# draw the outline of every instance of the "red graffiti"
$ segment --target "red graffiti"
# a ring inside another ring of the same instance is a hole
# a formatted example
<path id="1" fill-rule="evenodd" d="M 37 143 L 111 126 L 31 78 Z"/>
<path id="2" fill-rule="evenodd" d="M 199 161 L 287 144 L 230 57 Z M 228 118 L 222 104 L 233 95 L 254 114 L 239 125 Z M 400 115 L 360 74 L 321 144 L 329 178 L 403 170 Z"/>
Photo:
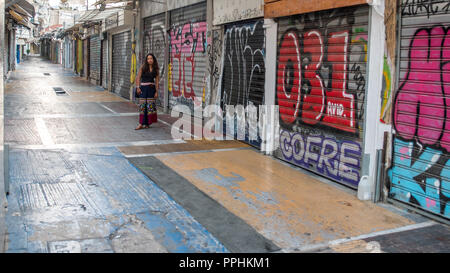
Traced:
<path id="1" fill-rule="evenodd" d="M 437 26 L 429 29 L 421 29 L 417 30 L 411 41 L 409 51 L 409 62 L 408 71 L 402 84 L 397 93 L 394 105 L 394 124 L 398 135 L 406 140 L 412 140 L 416 139 L 419 143 L 426 145 L 443 147 L 448 153 L 450 149 L 450 113 L 449 109 L 450 105 L 450 41 L 449 28 L 445 28 L 441 26 Z"/>
<path id="2" fill-rule="evenodd" d="M 170 30 L 171 61 L 172 67 L 172 92 L 174 97 L 178 97 L 182 95 L 187 99 L 195 97 L 194 86 L 193 87 L 196 65 L 195 59 L 196 53 L 205 53 L 206 45 L 206 31 L 207 27 L 206 22 L 199 22 L 197 23 L 190 23 L 186 24 L 181 27 L 175 27 Z"/>
<path id="3" fill-rule="evenodd" d="M 277 93 L 280 112 L 280 118 L 287 123 L 293 123 L 297 117 L 300 105 L 301 96 L 300 85 L 301 75 L 300 54 L 297 34 L 293 31 L 288 31 L 282 39 L 278 64 L 278 76 Z"/>
<path id="4" fill-rule="evenodd" d="M 286 123 L 291 124 L 300 116 L 303 123 L 312 125 L 319 124 L 354 133 L 356 132 L 355 111 L 355 102 L 354 95 L 347 93 L 347 72 L 348 62 L 347 53 L 349 41 L 349 31 L 336 32 L 328 34 L 326 46 L 322 33 L 315 30 L 309 31 L 303 34 L 303 47 L 301 47 L 295 30 L 290 30 L 283 36 L 279 51 L 278 66 L 277 96 L 280 109 L 280 117 Z M 331 70 L 327 87 L 319 71 L 326 65 Z"/>

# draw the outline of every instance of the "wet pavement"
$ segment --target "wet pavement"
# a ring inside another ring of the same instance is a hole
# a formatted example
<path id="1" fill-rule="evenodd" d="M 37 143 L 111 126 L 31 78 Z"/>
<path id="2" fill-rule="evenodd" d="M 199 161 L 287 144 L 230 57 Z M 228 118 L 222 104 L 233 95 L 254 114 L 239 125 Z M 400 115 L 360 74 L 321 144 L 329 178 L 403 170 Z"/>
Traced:
<path id="1" fill-rule="evenodd" d="M 170 125 L 175 119 L 162 113 L 158 113 L 160 121 L 149 129 L 134 131 L 138 118 L 136 105 L 80 78 L 70 71 L 35 56 L 19 65 L 6 82 L 5 97 L 5 143 L 9 145 L 10 189 L 6 219 L 6 253 L 76 252 L 89 253 L 135 252 L 168 253 L 317 252 L 326 253 L 349 252 L 450 252 L 450 227 L 386 204 L 375 204 L 358 200 L 355 192 L 260 153 L 252 147 L 237 141 L 187 141 L 172 139 Z M 66 90 L 66 95 L 58 95 L 54 88 Z"/>

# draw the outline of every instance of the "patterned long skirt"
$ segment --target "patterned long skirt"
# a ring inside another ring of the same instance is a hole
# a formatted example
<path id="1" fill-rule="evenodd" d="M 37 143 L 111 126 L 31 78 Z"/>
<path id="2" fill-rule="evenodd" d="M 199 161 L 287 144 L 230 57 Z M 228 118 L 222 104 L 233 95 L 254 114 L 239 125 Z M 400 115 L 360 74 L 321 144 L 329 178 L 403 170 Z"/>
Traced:
<path id="1" fill-rule="evenodd" d="M 140 99 L 139 100 L 139 123 L 143 125 L 143 126 L 147 126 L 157 122 L 157 114 L 156 101 L 155 99 L 147 98 L 142 98 Z"/>

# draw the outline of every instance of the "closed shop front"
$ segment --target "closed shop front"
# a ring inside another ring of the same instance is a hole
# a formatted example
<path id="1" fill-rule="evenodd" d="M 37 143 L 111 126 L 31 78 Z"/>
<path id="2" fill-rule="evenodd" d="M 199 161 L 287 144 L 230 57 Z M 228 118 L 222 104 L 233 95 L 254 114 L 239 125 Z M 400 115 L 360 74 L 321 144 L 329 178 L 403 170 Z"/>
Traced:
<path id="1" fill-rule="evenodd" d="M 89 77 L 93 83 L 98 84 L 96 85 L 100 84 L 100 69 L 101 53 L 100 51 L 101 47 L 100 40 L 98 35 L 94 36 L 90 36 L 90 52 L 89 61 L 90 67 L 89 72 L 90 70 L 90 75 Z"/>
<path id="2" fill-rule="evenodd" d="M 109 80 L 109 53 L 108 55 L 109 49 L 108 45 L 108 41 L 105 37 L 105 39 L 101 41 L 102 45 L 102 84 L 103 88 L 107 89 L 108 88 Z"/>
<path id="3" fill-rule="evenodd" d="M 90 73 L 89 69 L 90 69 L 89 65 L 90 51 L 89 43 L 89 39 L 84 39 L 83 42 L 83 63 L 84 67 L 83 72 L 83 78 L 84 76 L 87 80 L 89 77 L 89 73 Z"/>
<path id="4" fill-rule="evenodd" d="M 84 71 L 83 58 L 84 60 L 83 55 L 84 52 L 83 47 L 83 41 L 79 39 L 77 39 L 77 52 L 76 50 L 77 56 L 77 73 L 79 76 L 83 76 Z"/>
<path id="5" fill-rule="evenodd" d="M 150 53 L 154 54 L 158 62 L 160 70 L 160 74 L 159 95 L 158 105 L 161 106 L 164 102 L 164 89 L 166 85 L 166 73 L 165 60 L 166 38 L 165 15 L 164 13 L 159 15 L 149 17 L 144 19 L 144 34 L 143 45 L 142 60 L 138 61 L 138 69 L 144 60 L 146 55 Z"/>
<path id="6" fill-rule="evenodd" d="M 276 102 L 279 107 L 280 124 L 279 139 L 279 148 L 274 153 L 276 157 L 316 173 L 329 179 L 357 189 L 362 171 L 362 152 L 364 132 L 364 100 L 366 93 L 369 8 L 366 4 L 278 18 L 276 20 L 278 24 Z"/>
<path id="7" fill-rule="evenodd" d="M 72 55 L 73 57 L 72 48 L 72 40 L 69 39 L 69 37 L 65 37 L 64 44 L 64 67 L 67 68 L 71 68 L 72 66 Z"/>
<path id="8" fill-rule="evenodd" d="M 411 1 L 401 0 L 399 27 L 399 70 L 396 91 L 393 108 L 393 123 L 395 131 L 393 139 L 392 158 L 392 166 L 389 171 L 390 185 L 390 197 L 425 211 L 433 213 L 446 218 L 450 218 L 450 164 L 449 160 L 450 140 L 450 13 L 448 1 Z"/>
<path id="9" fill-rule="evenodd" d="M 130 99 L 130 78 L 131 56 L 132 47 L 131 46 L 131 31 L 126 31 L 121 33 L 113 35 L 112 38 L 112 92 L 113 92 L 127 99 Z"/>
<path id="10" fill-rule="evenodd" d="M 168 88 L 169 92 L 169 108 L 171 109 L 176 105 L 187 105 L 193 114 L 194 110 L 194 98 L 197 97 L 204 103 L 208 90 L 206 83 L 207 73 L 207 56 L 206 52 L 207 42 L 206 33 L 207 29 L 206 16 L 206 2 L 193 5 L 170 11 L 169 48 L 170 52 L 169 59 L 169 67 L 168 71 L 169 75 L 169 84 Z"/>
<path id="11" fill-rule="evenodd" d="M 223 68 L 221 92 L 222 100 L 221 107 L 226 112 L 226 105 L 234 106 L 235 108 L 248 109 L 249 106 L 257 109 L 264 103 L 265 81 L 265 42 L 264 19 L 241 22 L 230 24 L 225 26 L 224 44 L 223 61 L 224 61 Z M 239 121 L 236 117 L 234 124 L 234 128 L 227 128 L 226 119 L 224 119 L 224 128 L 226 128 L 226 133 L 234 132 L 235 138 L 243 139 L 244 134 L 246 142 L 259 147 L 262 141 L 253 137 L 250 142 L 249 133 L 249 129 L 254 130 L 258 128 L 248 128 L 248 123 L 244 126 L 238 126 Z M 245 129 L 245 132 L 237 132 L 240 128 Z M 258 136 L 257 131 L 253 131 L 253 136 Z"/>

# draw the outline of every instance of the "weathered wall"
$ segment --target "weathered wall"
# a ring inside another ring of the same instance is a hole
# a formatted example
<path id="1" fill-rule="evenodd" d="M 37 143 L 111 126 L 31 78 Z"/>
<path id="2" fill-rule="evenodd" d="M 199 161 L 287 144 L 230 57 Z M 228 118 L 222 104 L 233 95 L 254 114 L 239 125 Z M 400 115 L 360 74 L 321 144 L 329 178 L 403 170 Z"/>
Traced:
<path id="1" fill-rule="evenodd" d="M 264 0 L 248 0 L 244 1 L 240 0 L 214 0 L 213 4 L 214 6 L 214 15 L 213 24 L 216 25 L 239 21 L 244 20 L 256 18 L 264 16 Z"/>
<path id="2" fill-rule="evenodd" d="M 179 8 L 189 6 L 197 3 L 206 2 L 205 0 L 166 0 L 167 2 L 168 10 L 178 9 Z"/>
<path id="3" fill-rule="evenodd" d="M 387 124 L 391 124 L 392 108 L 392 99 L 395 86 L 395 76 L 396 66 L 395 66 L 397 42 L 396 32 L 397 22 L 397 0 L 385 0 L 385 10 L 384 19 L 385 23 L 386 43 L 386 47 L 384 59 L 383 79 L 382 102 L 381 108 L 380 121 Z"/>
<path id="4" fill-rule="evenodd" d="M 141 17 L 143 18 L 158 14 L 163 13 L 166 11 L 166 5 L 159 3 L 144 0 L 140 2 L 140 7 Z M 163 2 L 168 0 L 161 0 L 158 2 Z"/>
<path id="5" fill-rule="evenodd" d="M 366 4 L 370 0 L 265 0 L 264 12 L 265 18 L 272 18 L 313 12 L 333 9 L 355 5 Z"/>

